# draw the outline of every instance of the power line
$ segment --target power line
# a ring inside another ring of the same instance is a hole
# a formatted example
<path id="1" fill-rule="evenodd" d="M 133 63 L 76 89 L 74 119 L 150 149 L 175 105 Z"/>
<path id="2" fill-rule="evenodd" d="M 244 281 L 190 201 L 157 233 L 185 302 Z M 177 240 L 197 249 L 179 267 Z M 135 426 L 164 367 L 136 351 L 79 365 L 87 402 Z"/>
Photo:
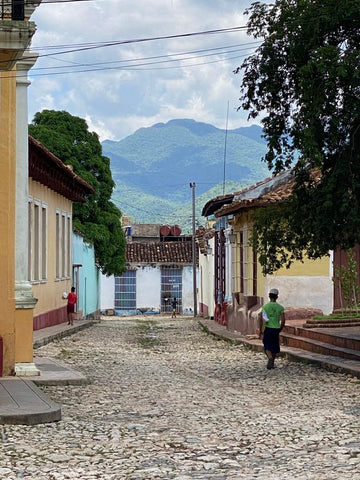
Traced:
<path id="1" fill-rule="evenodd" d="M 148 70 L 164 70 L 175 69 L 180 68 L 193 67 L 210 64 L 223 62 L 227 60 L 243 58 L 247 55 L 239 55 L 232 57 L 205 62 L 201 62 L 192 64 L 167 67 L 140 68 L 136 67 L 146 66 L 151 64 L 145 64 L 126 67 L 120 67 L 93 68 L 73 71 L 58 72 L 50 73 L 31 74 L 30 71 L 31 76 L 35 77 L 53 75 L 61 75 L 75 73 L 82 73 L 95 72 L 97 71 L 101 72 L 113 70 L 135 71 Z"/>
<path id="2" fill-rule="evenodd" d="M 119 60 L 115 60 L 103 62 L 86 63 L 68 62 L 74 65 L 67 65 L 47 67 L 34 67 L 32 71 L 61 69 L 65 68 L 74 67 L 74 68 L 78 67 L 101 66 L 103 65 L 129 63 L 123 67 L 131 67 L 133 62 L 140 62 L 148 60 L 166 59 L 162 61 L 153 63 L 163 63 L 170 62 L 187 60 L 195 58 L 200 58 L 217 55 L 227 54 L 247 50 L 260 43 L 258 42 L 252 42 L 212 48 L 175 53 L 171 53 L 163 55 L 158 55 L 147 57 L 142 57 L 133 59 Z M 177 59 L 171 57 L 183 57 L 187 55 L 197 54 L 198 53 L 204 55 L 196 55 L 193 57 L 188 57 Z M 61 61 L 65 62 L 67 60 L 55 59 Z M 203 53 L 205 52 L 214 52 L 212 53 Z M 243 48 L 236 48 L 238 47 L 245 47 Z"/>
<path id="3" fill-rule="evenodd" d="M 33 48 L 38 50 L 43 49 L 55 49 L 59 48 L 65 50 L 58 52 L 40 55 L 43 57 L 47 57 L 55 55 L 64 54 L 109 47 L 121 45 L 135 44 L 140 43 L 181 38 L 186 38 L 205 35 L 213 35 L 227 33 L 233 33 L 238 32 L 247 28 L 247 26 L 239 26 L 235 27 L 231 27 L 222 29 L 209 30 L 179 34 L 133 39 L 104 42 L 98 42 L 64 45 L 41 47 L 34 46 Z"/>
<path id="4" fill-rule="evenodd" d="M 62 75 L 76 73 L 100 72 L 117 70 L 130 71 L 162 70 L 166 70 L 182 68 L 194 67 L 216 63 L 226 62 L 225 61 L 243 58 L 248 56 L 247 54 L 243 54 L 215 60 L 184 65 L 179 65 L 164 67 L 154 67 L 146 68 L 146 66 L 159 64 L 160 63 L 171 63 L 170 61 L 166 62 L 153 62 L 136 65 L 122 66 L 95 68 L 72 70 L 60 72 L 36 73 L 31 73 L 32 71 L 28 72 L 33 77 Z M 21 74 L 17 77 L 26 76 Z"/>
<path id="5" fill-rule="evenodd" d="M 181 34 L 152 37 L 128 40 L 105 42 L 74 44 L 73 47 L 77 45 L 79 47 L 68 49 L 72 45 L 63 45 L 43 47 L 35 47 L 32 51 L 27 50 L 30 55 L 26 56 L 28 60 L 33 59 L 53 57 L 69 53 L 80 52 L 113 46 L 134 44 L 159 40 L 167 40 L 177 38 L 185 38 L 204 35 L 211 35 L 223 33 L 235 33 L 248 27 L 244 26 L 239 26 L 220 29 L 210 30 L 195 32 Z M 83 73 L 100 70 L 129 69 L 135 70 L 135 67 L 142 67 L 156 63 L 162 63 L 160 62 L 151 62 L 145 64 L 143 63 L 139 65 L 127 65 L 119 67 L 111 67 L 75 70 L 76 73 Z M 34 50 L 59 49 L 65 49 L 53 53 L 35 54 Z M 73 72 L 65 71 L 66 72 L 51 73 L 51 75 L 60 75 Z M 166 61 L 170 62 L 179 61 L 178 59 L 169 59 Z M 46 74 L 36 74 L 32 76 L 50 75 Z M 25 76 L 27 75 L 17 74 L 18 77 Z M 216 60 L 218 61 L 208 63 L 215 63 L 222 60 Z M 181 54 L 172 54 L 176 56 Z M 75 64 L 72 68 L 76 68 Z M 165 67 L 169 69 L 173 67 Z M 33 57 L 30 56 L 33 52 Z M 178 66 L 174 68 L 180 68 Z M 13 75 L 12 73 L 9 77 Z"/>
<path id="6" fill-rule="evenodd" d="M 77 3 L 90 2 L 94 0 L 41 0 L 35 1 L 24 0 L 25 2 L 25 6 L 33 5 L 33 6 L 37 7 L 41 4 L 42 5 L 50 4 L 73 3 Z M 6 1 L 8 2 L 1 2 L 0 6 L 3 8 L 6 7 L 12 7 L 12 2 L 10 1 Z"/>
<path id="7" fill-rule="evenodd" d="M 166 218 L 168 219 L 172 217 L 175 219 L 181 219 L 185 220 L 189 219 L 192 215 L 177 215 L 179 214 L 168 212 L 170 213 L 159 213 L 155 212 L 152 210 L 147 210 L 143 208 L 135 206 L 136 205 L 131 205 L 125 202 L 116 200 L 117 199 L 111 199 L 112 202 L 119 208 L 123 211 L 122 205 L 123 205 L 133 211 L 134 210 L 138 211 L 148 216 L 154 216 L 162 218 Z M 183 207 L 180 204 L 179 208 Z"/>

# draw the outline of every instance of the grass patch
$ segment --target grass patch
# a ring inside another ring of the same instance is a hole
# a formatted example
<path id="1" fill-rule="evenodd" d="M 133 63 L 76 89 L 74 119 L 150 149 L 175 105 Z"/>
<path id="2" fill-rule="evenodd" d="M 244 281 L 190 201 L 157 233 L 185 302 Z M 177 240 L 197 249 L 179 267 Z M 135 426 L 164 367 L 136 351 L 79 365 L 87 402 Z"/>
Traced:
<path id="1" fill-rule="evenodd" d="M 153 336 L 144 335 L 144 336 L 138 338 L 137 340 L 140 345 L 144 348 L 153 348 L 159 345 L 160 343 L 159 339 L 157 337 Z"/>
<path id="2" fill-rule="evenodd" d="M 136 339 L 140 346 L 147 349 L 153 348 L 159 345 L 160 341 L 157 334 L 158 333 L 157 324 L 155 321 L 147 320 L 136 321 L 136 327 L 139 335 Z"/>
<path id="3" fill-rule="evenodd" d="M 63 349 L 61 349 L 59 353 L 56 356 L 57 359 L 61 359 L 64 360 L 69 359 L 74 357 L 74 352 L 69 350 Z"/>
<path id="4" fill-rule="evenodd" d="M 136 323 L 136 328 L 139 332 L 144 333 L 142 332 L 147 332 L 151 330 L 156 328 L 157 324 L 155 321 L 151 320 L 137 320 Z"/>

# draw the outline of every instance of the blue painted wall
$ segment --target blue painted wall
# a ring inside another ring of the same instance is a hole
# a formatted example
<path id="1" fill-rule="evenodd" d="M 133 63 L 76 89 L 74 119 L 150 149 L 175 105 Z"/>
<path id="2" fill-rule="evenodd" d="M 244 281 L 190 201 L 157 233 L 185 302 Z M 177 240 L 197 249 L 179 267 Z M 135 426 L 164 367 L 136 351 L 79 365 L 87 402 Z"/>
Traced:
<path id="1" fill-rule="evenodd" d="M 78 310 L 83 310 L 83 316 L 87 316 L 96 313 L 100 308 L 100 270 L 95 263 L 95 254 L 93 245 L 84 242 L 83 237 L 73 231 L 73 265 L 82 265 L 78 268 L 73 268 L 73 285 L 77 287 L 78 301 Z M 78 270 L 78 287 L 76 284 L 76 280 L 75 271 Z"/>

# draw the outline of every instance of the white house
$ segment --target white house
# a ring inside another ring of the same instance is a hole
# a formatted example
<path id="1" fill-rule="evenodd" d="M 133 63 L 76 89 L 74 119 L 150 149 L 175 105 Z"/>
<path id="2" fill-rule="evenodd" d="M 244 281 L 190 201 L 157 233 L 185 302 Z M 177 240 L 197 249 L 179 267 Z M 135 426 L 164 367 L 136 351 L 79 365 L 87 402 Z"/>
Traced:
<path id="1" fill-rule="evenodd" d="M 193 279 L 192 236 L 182 236 L 179 229 L 164 228 L 156 224 L 146 224 L 128 227 L 127 234 L 126 257 L 126 271 L 121 277 L 102 277 L 101 294 L 101 310 L 114 310 L 119 313 L 156 312 L 163 313 L 171 311 L 171 301 L 175 297 L 177 301 L 179 313 L 190 313 L 194 311 Z"/>

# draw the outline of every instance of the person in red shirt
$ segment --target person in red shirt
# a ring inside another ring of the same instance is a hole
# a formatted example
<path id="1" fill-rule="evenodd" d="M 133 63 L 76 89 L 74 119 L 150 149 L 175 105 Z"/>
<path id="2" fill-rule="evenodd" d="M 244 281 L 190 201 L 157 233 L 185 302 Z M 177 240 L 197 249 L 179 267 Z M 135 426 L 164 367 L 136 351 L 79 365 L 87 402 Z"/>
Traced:
<path id="1" fill-rule="evenodd" d="M 73 325 L 73 322 L 75 314 L 75 305 L 77 301 L 77 296 L 75 292 L 75 287 L 72 287 L 70 293 L 68 293 L 67 300 L 68 300 L 67 307 L 68 321 L 68 325 Z"/>

